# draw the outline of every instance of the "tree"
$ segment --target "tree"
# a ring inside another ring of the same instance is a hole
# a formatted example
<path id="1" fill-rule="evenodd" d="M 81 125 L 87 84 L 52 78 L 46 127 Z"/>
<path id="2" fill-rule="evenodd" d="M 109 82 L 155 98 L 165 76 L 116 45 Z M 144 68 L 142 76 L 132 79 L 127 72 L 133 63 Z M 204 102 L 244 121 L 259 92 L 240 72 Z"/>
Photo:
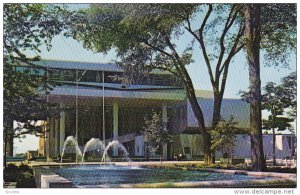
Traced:
<path id="1" fill-rule="evenodd" d="M 184 84 L 185 89 L 187 93 L 187 97 L 191 104 L 195 115 L 198 120 L 198 125 L 205 141 L 204 145 L 205 161 L 211 163 L 210 136 L 206 130 L 202 111 L 197 101 L 194 90 L 193 84 L 185 66 L 191 62 L 191 55 L 186 52 L 181 55 L 176 51 L 175 47 L 171 41 L 171 38 L 174 34 L 174 30 L 179 33 L 179 24 L 183 19 L 173 14 L 161 16 L 169 12 L 165 10 L 164 14 L 159 14 L 165 9 L 154 4 L 135 4 L 111 4 L 101 5 L 93 4 L 81 17 L 74 22 L 72 35 L 75 39 L 83 41 L 83 45 L 88 48 L 98 52 L 108 52 L 111 48 L 115 48 L 119 56 L 123 62 L 131 58 L 136 60 L 130 60 L 128 66 L 139 66 L 141 70 L 147 71 L 147 66 L 152 69 L 157 68 L 161 70 L 167 70 L 179 77 Z M 190 6 L 191 11 L 194 8 Z"/>
<path id="2" fill-rule="evenodd" d="M 160 154 L 160 158 L 162 158 L 163 146 L 163 145 L 168 143 L 169 142 L 171 138 L 168 133 L 167 130 L 167 122 L 163 121 L 161 114 L 157 114 L 156 112 L 153 112 L 150 118 L 145 117 L 144 120 L 145 125 L 144 125 L 142 133 L 144 135 L 146 143 L 147 143 L 147 150 L 158 153 Z"/>
<path id="3" fill-rule="evenodd" d="M 293 72 L 288 75 L 289 76 L 284 77 L 281 81 L 280 87 L 283 89 L 281 95 L 282 95 L 285 102 L 289 109 L 288 114 L 289 117 L 295 120 L 296 119 L 297 111 L 297 77 L 296 72 Z"/>
<path id="4" fill-rule="evenodd" d="M 225 150 L 229 155 L 231 147 L 235 146 L 236 136 L 236 135 L 239 131 L 239 128 L 236 127 L 238 123 L 239 122 L 235 121 L 233 117 L 231 116 L 229 120 L 221 120 L 214 129 L 211 130 L 212 140 L 212 150 L 219 150 L 223 151 Z"/>
<path id="5" fill-rule="evenodd" d="M 264 129 L 268 130 L 272 130 L 273 136 L 273 164 L 275 167 L 276 163 L 276 155 L 275 153 L 276 149 L 275 145 L 276 141 L 275 128 L 279 131 L 286 130 L 286 129 L 291 127 L 290 123 L 294 121 L 294 119 L 289 117 L 283 116 L 285 112 L 286 109 L 291 105 L 291 101 L 292 97 L 295 93 L 296 92 L 292 90 L 288 90 L 288 88 L 285 88 L 286 82 L 280 85 L 276 86 L 276 84 L 272 82 L 269 82 L 264 88 L 265 93 L 262 96 L 262 109 L 270 112 L 268 119 L 264 119 L 262 120 L 263 126 Z M 282 81 L 286 81 L 286 76 Z"/>
<path id="6" fill-rule="evenodd" d="M 260 102 L 261 95 L 261 91 L 260 87 L 261 83 L 260 76 L 260 60 L 259 62 L 260 54 L 260 28 L 261 26 L 260 21 L 261 13 L 261 9 L 260 5 L 256 4 L 247 4 L 244 6 L 245 22 L 245 27 L 246 45 L 247 55 L 249 67 L 249 82 L 250 122 L 250 130 L 252 165 L 252 169 L 256 171 L 262 171 L 266 170 L 266 165 L 264 157 L 263 148 L 262 132 L 261 115 L 261 100 Z"/>
<path id="7" fill-rule="evenodd" d="M 213 151 L 209 151 L 210 139 L 210 135 L 205 127 L 202 111 L 194 94 L 194 88 L 185 66 L 192 62 L 192 53 L 194 42 L 198 42 L 209 74 L 211 83 L 214 91 L 214 109 L 212 126 L 216 125 L 220 119 L 220 112 L 222 100 L 226 82 L 229 65 L 233 58 L 245 45 L 244 33 L 243 6 L 234 4 L 209 4 L 207 5 L 193 4 L 102 4 L 100 5 L 94 5 L 86 11 L 82 13 L 82 17 L 78 17 L 72 26 L 73 30 L 72 36 L 76 39 L 82 41 L 85 47 L 98 52 L 106 52 L 113 48 L 116 49 L 118 56 L 121 60 L 120 65 L 123 69 L 129 73 L 147 72 L 152 69 L 157 69 L 166 70 L 172 73 L 182 80 L 184 86 L 195 116 L 198 120 L 199 128 L 204 137 L 205 144 L 205 162 L 212 161 Z M 278 25 L 279 16 L 274 23 L 270 22 L 264 26 L 264 38 L 279 43 L 281 39 L 274 39 L 274 33 L 277 37 L 281 36 L 286 28 L 286 25 Z M 175 40 L 180 38 L 185 32 L 191 35 L 195 38 L 191 43 L 186 43 L 186 49 L 180 53 Z M 273 45 L 265 44 L 265 48 L 269 48 L 268 54 L 276 54 L 275 50 L 271 49 Z M 277 9 L 271 6 L 263 6 L 272 8 L 265 9 L 268 14 Z M 214 51 L 210 54 L 207 48 L 213 45 Z M 199 21 L 199 12 L 203 12 L 203 20 Z M 225 25 L 221 30 L 217 31 L 219 25 Z M 211 19 L 212 12 L 216 15 L 215 19 Z M 195 24 L 200 24 L 196 27 L 195 28 Z M 219 51 L 218 55 L 214 52 Z M 229 13 L 225 17 L 225 13 Z M 212 39 L 213 35 L 217 35 Z M 290 44 L 283 44 L 286 46 Z"/>
<path id="8" fill-rule="evenodd" d="M 261 92 L 260 69 L 260 50 L 264 50 L 266 53 L 264 57 L 267 65 L 271 63 L 278 67 L 278 63 L 287 66 L 287 60 L 290 53 L 295 49 L 296 31 L 296 4 L 245 4 L 243 9 L 245 21 L 245 28 L 246 48 L 249 67 L 249 92 L 242 95 L 243 98 L 250 102 L 250 125 L 251 137 L 252 169 L 258 171 L 262 171 L 266 169 L 266 166 L 263 153 L 262 138 L 261 103 Z"/>
<path id="9" fill-rule="evenodd" d="M 198 103 L 196 98 L 192 81 L 187 71 L 186 66 L 192 62 L 193 42 L 197 41 L 205 60 L 205 67 L 207 68 L 214 91 L 214 106 L 212 127 L 214 127 L 221 118 L 220 113 L 223 96 L 230 63 L 236 53 L 240 51 L 244 45 L 241 38 L 244 30 L 243 20 L 240 20 L 240 6 L 227 4 L 223 5 L 175 4 L 113 4 L 92 5 L 84 14 L 82 18 L 74 23 L 78 24 L 73 26 L 73 38 L 83 41 L 84 46 L 95 51 L 106 52 L 112 48 L 116 48 L 118 55 L 121 60 L 118 64 L 125 70 L 125 74 L 132 78 L 132 74 L 139 75 L 142 73 L 146 74 L 153 69 L 167 70 L 182 80 L 188 99 L 191 104 L 194 114 L 197 118 L 200 131 L 204 137 L 205 162 L 213 162 L 214 151 L 210 151 L 210 135 L 206 128 L 202 111 Z M 184 33 L 190 34 L 193 39 L 191 42 L 186 44 L 186 49 L 181 53 L 176 46 L 176 39 L 180 39 Z M 214 10 L 217 16 L 209 23 L 208 20 Z M 215 30 L 217 25 L 225 25 L 217 34 Z M 203 20 L 199 20 L 199 12 L 205 12 Z M 207 47 L 214 46 L 214 51 L 209 53 Z M 214 64 L 216 64 L 215 72 L 213 72 Z M 219 52 L 218 56 L 216 53 L 217 49 Z M 216 33 L 216 37 L 211 35 Z"/>
<path id="10" fill-rule="evenodd" d="M 214 95 L 214 101 L 212 125 L 213 130 L 221 118 L 221 107 L 226 84 L 230 64 L 233 60 L 233 57 L 246 46 L 243 39 L 244 31 L 244 20 L 242 20 L 241 10 L 241 6 L 237 4 L 209 4 L 203 7 L 208 7 L 202 21 L 196 21 L 200 26 L 194 30 L 192 29 L 191 21 L 192 17 L 187 17 L 185 29 L 198 41 L 208 72 Z M 209 47 L 215 48 L 209 53 Z M 205 13 L 205 8 L 200 10 Z M 208 22 L 209 18 L 213 21 Z M 216 30 L 216 28 L 223 29 L 221 30 Z"/>
<path id="11" fill-rule="evenodd" d="M 230 64 L 233 60 L 234 57 L 245 45 L 243 38 L 244 30 L 244 20 L 242 20 L 241 10 L 241 6 L 237 4 L 207 4 L 208 8 L 202 21 L 195 20 L 199 23 L 199 27 L 194 31 L 191 24 L 193 17 L 186 17 L 186 24 L 185 29 L 198 41 L 208 72 L 208 73 L 214 94 L 213 113 L 212 124 L 211 128 L 214 130 L 221 118 L 221 112 L 222 102 L 226 84 Z M 207 52 L 209 47 L 215 48 L 211 52 Z M 210 23 L 207 21 L 211 19 L 211 15 L 215 15 Z M 202 12 L 205 12 L 205 9 L 201 9 Z M 212 160 L 214 163 L 214 154 Z M 215 30 L 218 28 L 223 30 Z"/>
<path id="12" fill-rule="evenodd" d="M 62 30 L 63 19 L 58 15 L 61 15 L 62 9 L 54 6 L 48 6 L 44 4 L 4 4 L 4 38 L 3 40 L 4 48 L 4 134 L 5 151 L 7 150 L 8 154 L 12 156 L 13 150 L 13 138 L 26 134 L 34 134 L 39 135 L 44 133 L 41 127 L 33 124 L 33 121 L 42 120 L 52 112 L 48 109 L 51 105 L 46 103 L 45 99 L 39 96 L 42 91 L 50 92 L 52 83 L 48 81 L 47 74 L 48 70 L 40 67 L 34 63 L 40 59 L 39 54 L 41 52 L 39 48 L 41 45 L 46 44 L 47 48 L 51 49 L 51 39 Z M 13 124 L 14 120 L 23 124 L 14 129 Z M 29 51 L 33 52 L 37 55 L 31 56 L 25 55 Z M 6 151 L 4 154 L 4 164 L 6 164 Z M 23 66 L 23 70 L 19 71 L 17 67 Z"/>

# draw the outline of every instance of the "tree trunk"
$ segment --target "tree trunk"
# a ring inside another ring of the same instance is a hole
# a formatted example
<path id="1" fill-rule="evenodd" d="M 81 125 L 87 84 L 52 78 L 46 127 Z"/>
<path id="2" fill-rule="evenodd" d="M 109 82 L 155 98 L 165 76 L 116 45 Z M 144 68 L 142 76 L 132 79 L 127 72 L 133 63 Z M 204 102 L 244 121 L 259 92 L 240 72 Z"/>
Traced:
<path id="1" fill-rule="evenodd" d="M 221 110 L 222 100 L 223 97 L 219 94 L 216 92 L 215 91 L 214 96 L 213 112 L 212 125 L 212 129 L 214 129 L 217 125 L 221 119 L 221 113 L 220 115 Z"/>
<path id="2" fill-rule="evenodd" d="M 8 143 L 7 148 L 8 156 L 13 156 L 13 136 L 11 132 L 8 136 Z"/>
<path id="3" fill-rule="evenodd" d="M 214 157 L 213 152 L 211 149 L 211 137 L 210 133 L 206 132 L 203 136 L 204 148 L 204 162 L 205 164 L 209 164 L 214 163 L 213 160 Z"/>
<path id="4" fill-rule="evenodd" d="M 246 44 L 247 54 L 249 66 L 249 85 L 251 101 L 250 102 L 250 129 L 251 143 L 252 165 L 252 170 L 257 171 L 262 171 L 266 170 L 266 165 L 264 157 L 263 147 L 262 132 L 261 109 L 261 92 L 260 69 L 260 63 L 259 59 L 260 55 L 260 4 L 245 4 L 244 12 L 245 16 L 245 28 Z"/>
<path id="5" fill-rule="evenodd" d="M 207 134 L 207 131 L 206 131 L 204 118 L 202 110 L 199 104 L 198 103 L 195 93 L 194 87 L 191 79 L 187 71 L 184 63 L 182 63 L 180 58 L 174 47 L 174 45 L 172 45 L 168 36 L 165 36 L 165 40 L 170 49 L 172 50 L 175 55 L 176 60 L 175 64 L 179 62 L 179 65 L 175 67 L 180 76 L 180 77 L 184 83 L 184 87 L 186 91 L 188 100 L 190 101 L 190 104 L 193 112 L 198 122 L 198 126 L 204 140 L 203 145 L 204 143 L 204 161 L 208 163 L 212 163 L 212 152 L 210 148 L 211 146 L 211 136 Z"/>
<path id="6" fill-rule="evenodd" d="M 10 127 L 7 127 L 6 131 L 5 129 L 6 133 L 7 144 L 5 152 L 8 154 L 6 155 L 12 157 L 13 155 L 13 141 L 14 137 L 13 128 L 13 123 L 12 121 Z"/>
<path id="7" fill-rule="evenodd" d="M 12 130 L 5 130 L 4 145 L 4 166 L 5 168 L 7 163 L 6 161 L 6 157 L 12 157 L 13 155 L 13 132 L 10 131 Z"/>
<path id="8" fill-rule="evenodd" d="M 220 115 L 221 109 L 221 108 L 223 96 L 217 92 L 214 92 L 214 99 L 213 110 L 212 127 L 210 128 L 214 129 L 215 129 L 215 128 L 221 119 L 221 113 Z M 215 163 L 215 150 L 213 150 L 211 151 L 212 155 L 212 163 Z"/>
<path id="9" fill-rule="evenodd" d="M 207 164 L 213 163 L 213 153 L 211 149 L 211 137 L 210 133 L 206 131 L 205 124 L 204 120 L 203 113 L 197 100 L 194 89 L 193 88 L 189 88 L 188 90 L 187 88 L 187 96 L 194 114 L 198 122 L 198 125 L 200 129 L 203 138 L 204 150 L 204 162 Z"/>
<path id="10" fill-rule="evenodd" d="M 273 133 L 272 137 L 273 135 L 273 145 L 272 143 L 273 149 L 273 166 L 276 166 L 276 141 L 275 128 L 272 128 Z"/>
<path id="11" fill-rule="evenodd" d="M 7 152 L 8 136 L 7 130 L 5 130 L 5 134 L 4 137 L 5 135 L 4 140 L 4 167 L 6 167 L 6 160 L 7 154 L 6 156 Z"/>

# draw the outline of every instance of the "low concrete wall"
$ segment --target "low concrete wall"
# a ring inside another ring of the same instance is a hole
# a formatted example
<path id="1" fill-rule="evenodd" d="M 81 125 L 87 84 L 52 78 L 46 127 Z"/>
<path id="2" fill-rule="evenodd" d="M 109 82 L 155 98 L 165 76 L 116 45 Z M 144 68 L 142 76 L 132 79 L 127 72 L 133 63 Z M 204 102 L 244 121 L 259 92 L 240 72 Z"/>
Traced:
<path id="1" fill-rule="evenodd" d="M 54 174 L 50 175 L 41 175 L 41 188 L 71 188 L 72 186 L 72 182 L 58 175 Z"/>
<path id="2" fill-rule="evenodd" d="M 69 188 L 74 187 L 71 181 L 67 180 L 67 179 L 60 176 L 50 171 L 51 170 L 47 167 L 33 167 L 36 184 L 37 188 Z"/>

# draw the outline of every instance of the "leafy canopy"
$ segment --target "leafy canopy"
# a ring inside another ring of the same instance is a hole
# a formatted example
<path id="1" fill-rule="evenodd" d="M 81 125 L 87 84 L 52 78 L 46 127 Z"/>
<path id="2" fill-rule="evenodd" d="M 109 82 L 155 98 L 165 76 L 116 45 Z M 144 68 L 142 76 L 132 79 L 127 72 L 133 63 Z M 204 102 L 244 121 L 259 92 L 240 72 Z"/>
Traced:
<path id="1" fill-rule="evenodd" d="M 41 52 L 39 48 L 44 44 L 50 49 L 52 39 L 55 35 L 60 33 L 63 29 L 64 18 L 62 14 L 63 10 L 61 7 L 43 4 L 4 4 L 4 21 L 3 23 L 4 37 L 3 41 L 4 45 L 4 129 L 12 133 L 17 137 L 27 133 L 38 134 L 42 134 L 42 128 L 33 124 L 32 121 L 45 120 L 46 117 L 56 113 L 47 109 L 52 104 L 47 104 L 44 98 L 39 95 L 44 91 L 50 91 L 52 83 L 48 82 L 47 75 L 48 70 L 42 68 L 33 63 L 40 60 L 39 52 Z M 24 124 L 20 125 L 13 132 L 13 120 Z M 26 55 L 29 50 L 36 54 L 32 56 Z M 23 67 L 22 71 L 16 69 L 18 67 Z"/>
<path id="2" fill-rule="evenodd" d="M 211 148 L 214 150 L 227 150 L 235 145 L 236 134 L 239 133 L 240 129 L 236 127 L 238 124 L 238 123 L 232 116 L 228 119 L 230 120 L 222 120 L 218 123 L 216 127 L 210 131 L 212 138 L 212 144 Z"/>
<path id="3" fill-rule="evenodd" d="M 292 72 L 291 74 L 283 78 L 281 84 L 277 85 L 272 82 L 267 83 L 264 89 L 264 93 L 262 96 L 262 109 L 271 112 L 267 119 L 263 119 L 263 128 L 268 130 L 272 129 L 276 129 L 280 131 L 285 130 L 292 127 L 290 123 L 294 121 L 296 112 L 296 73 Z"/>
<path id="4" fill-rule="evenodd" d="M 167 143 L 169 142 L 171 138 L 167 130 L 167 122 L 163 121 L 161 114 L 159 114 L 155 112 L 153 112 L 150 118 L 146 117 L 144 119 L 144 125 L 142 133 L 143 134 L 148 145 L 150 150 L 154 152 L 156 152 L 160 149 L 162 145 Z"/>

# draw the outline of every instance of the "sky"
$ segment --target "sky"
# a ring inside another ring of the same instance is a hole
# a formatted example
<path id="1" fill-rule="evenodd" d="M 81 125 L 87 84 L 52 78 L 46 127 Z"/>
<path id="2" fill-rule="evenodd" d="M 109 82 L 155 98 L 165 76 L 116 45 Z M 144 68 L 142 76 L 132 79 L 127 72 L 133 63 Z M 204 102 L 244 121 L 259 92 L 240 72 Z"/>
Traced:
<path id="1" fill-rule="evenodd" d="M 65 60 L 72 61 L 95 62 L 101 63 L 112 62 L 116 61 L 115 53 L 112 51 L 107 54 L 97 53 L 84 49 L 81 43 L 71 38 L 66 38 L 61 34 L 53 38 L 52 45 L 52 49 L 48 52 L 45 47 L 42 47 L 41 58 L 46 59 Z M 224 96 L 224 98 L 241 98 L 238 94 L 240 90 L 247 90 L 249 82 L 247 62 L 245 53 L 241 52 L 235 56 L 233 61 L 230 65 Z M 195 62 L 187 66 L 187 68 L 196 90 L 212 90 L 212 89 L 207 70 L 203 57 L 197 45 L 195 45 L 195 49 L 193 54 Z M 285 69 L 283 68 L 280 69 L 272 67 L 265 67 L 263 57 L 261 57 L 261 82 L 263 87 L 268 82 L 280 83 L 281 78 L 296 70 L 296 55 L 292 55 L 290 63 L 290 67 Z M 34 138 L 33 136 L 28 136 L 26 140 L 32 140 L 30 141 L 21 141 L 15 140 L 15 146 L 18 153 L 25 152 L 28 150 L 36 150 L 38 145 L 38 138 Z M 177 46 L 179 50 L 183 50 L 186 46 L 186 42 L 192 40 L 188 35 L 184 35 L 180 40 L 176 41 Z"/>

